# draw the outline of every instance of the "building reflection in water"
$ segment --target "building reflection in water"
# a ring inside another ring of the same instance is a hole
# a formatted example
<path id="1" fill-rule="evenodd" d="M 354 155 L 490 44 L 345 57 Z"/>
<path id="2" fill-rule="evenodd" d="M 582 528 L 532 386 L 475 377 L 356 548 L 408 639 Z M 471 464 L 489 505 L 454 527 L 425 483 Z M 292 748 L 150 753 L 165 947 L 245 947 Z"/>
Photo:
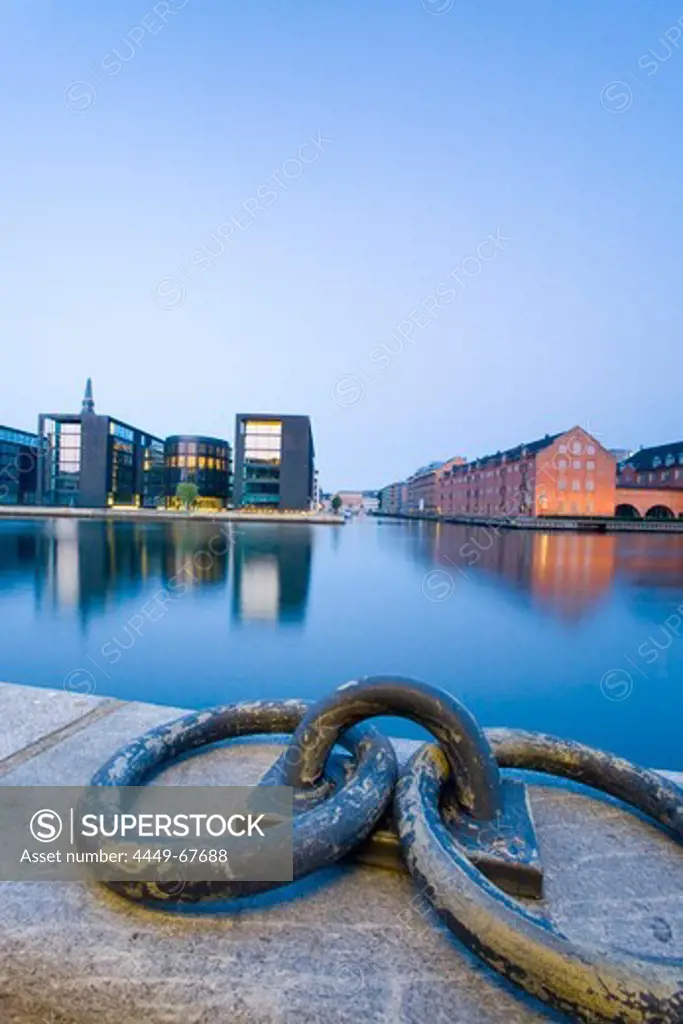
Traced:
<path id="1" fill-rule="evenodd" d="M 40 607 L 76 610 L 84 624 L 93 616 L 103 614 L 111 606 L 139 595 L 144 600 L 163 588 L 178 595 L 195 591 L 230 590 L 233 622 L 301 623 L 306 615 L 312 570 L 313 528 L 307 524 L 245 524 L 194 522 L 111 522 L 56 518 L 0 522 L 0 592 L 34 587 Z M 390 547 L 394 558 L 415 560 L 426 568 L 439 567 L 449 572 L 455 583 L 476 580 L 479 572 L 497 578 L 559 617 L 572 621 L 588 614 L 617 582 L 634 589 L 680 589 L 683 576 L 683 535 L 642 533 L 606 534 L 549 533 L 421 522 L 378 521 L 376 528 L 379 545 Z M 331 539 L 345 558 L 343 530 L 335 531 Z"/>
<path id="2" fill-rule="evenodd" d="M 302 621 L 305 616 L 310 584 L 312 557 L 312 528 L 309 524 L 254 527 L 239 534 L 234 548 L 233 617 L 236 622 L 254 621 L 288 623 Z"/>
<path id="3" fill-rule="evenodd" d="M 164 525 L 163 564 L 163 582 L 176 581 L 179 586 L 185 584 L 189 589 L 209 585 L 226 585 L 229 573 L 230 553 L 236 538 L 231 524 L 179 522 Z"/>
<path id="4" fill-rule="evenodd" d="M 25 584 L 27 578 L 32 576 L 37 559 L 38 539 L 34 523 L 29 521 L 19 522 L 0 522 L 0 591 L 6 591 Z"/>
<path id="5" fill-rule="evenodd" d="M 382 542 L 401 549 L 427 568 L 438 566 L 448 572 L 454 583 L 476 582 L 480 574 L 499 580 L 560 618 L 575 620 L 587 615 L 610 591 L 621 566 L 621 555 L 628 547 L 630 535 L 563 532 L 542 532 L 467 526 L 463 524 L 434 524 L 423 522 L 404 524 L 407 528 L 395 530 L 387 526 Z M 650 540 L 670 542 L 674 537 L 641 536 L 643 557 L 654 570 L 650 585 L 658 587 L 657 559 L 647 560 Z M 678 579 L 680 584 L 682 566 L 679 562 Z M 627 577 L 631 573 L 624 567 Z"/>
<path id="6" fill-rule="evenodd" d="M 673 589 L 680 590 L 683 579 L 683 534 L 655 534 L 629 533 L 619 537 L 616 559 L 616 570 L 618 577 L 625 579 L 631 586 Z"/>
<path id="7" fill-rule="evenodd" d="M 196 589 L 227 588 L 232 565 L 232 621 L 299 622 L 305 617 L 311 576 L 312 538 L 310 525 L 263 525 L 235 526 L 231 523 L 182 522 L 161 523 L 107 522 L 57 518 L 39 522 L 0 525 L 0 588 L 6 589 L 35 572 L 36 593 L 39 605 L 60 609 L 77 609 L 83 624 L 115 602 L 165 589 L 175 598 Z"/>
<path id="8" fill-rule="evenodd" d="M 560 617 L 571 620 L 583 617 L 607 594 L 617 580 L 632 588 L 680 589 L 683 578 L 683 534 L 627 533 L 613 534 L 496 530 L 492 528 L 438 525 L 433 529 L 431 557 L 440 565 L 459 569 L 470 577 L 478 569 L 497 575 L 520 591 L 527 592 L 535 602 Z"/>
<path id="9" fill-rule="evenodd" d="M 456 533 L 449 527 L 437 527 L 434 534 L 434 557 L 439 564 L 456 566 L 469 577 L 477 570 L 495 574 L 517 590 L 528 594 L 532 600 L 559 617 L 574 621 L 587 614 L 610 590 L 614 579 L 616 551 L 620 538 L 610 534 L 587 534 L 561 531 L 544 533 L 533 531 L 501 530 L 485 527 L 458 529 Z"/>
<path id="10" fill-rule="evenodd" d="M 160 589 L 175 580 L 183 580 L 183 592 L 201 585 L 227 585 L 231 542 L 216 525 L 204 523 L 120 523 L 57 518 L 33 524 L 34 562 L 38 602 L 57 608 L 77 608 L 84 624 L 94 614 L 101 613 L 110 603 L 137 596 L 155 584 Z"/>

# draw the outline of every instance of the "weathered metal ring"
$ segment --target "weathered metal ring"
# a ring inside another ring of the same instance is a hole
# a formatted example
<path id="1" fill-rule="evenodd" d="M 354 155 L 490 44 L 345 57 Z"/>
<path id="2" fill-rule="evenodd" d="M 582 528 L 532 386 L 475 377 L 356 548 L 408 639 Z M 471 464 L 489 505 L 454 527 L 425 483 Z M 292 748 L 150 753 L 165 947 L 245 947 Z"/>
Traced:
<path id="1" fill-rule="evenodd" d="M 349 730 L 341 741 L 353 754 L 354 770 L 341 785 L 315 804 L 295 815 L 293 827 L 293 880 L 340 860 L 370 833 L 389 805 L 397 775 L 396 758 L 390 741 L 371 727 Z M 306 712 L 308 705 L 300 700 L 266 701 L 223 706 L 193 713 L 152 729 L 117 752 L 93 777 L 91 786 L 142 786 L 151 775 L 183 754 L 225 739 L 258 734 L 286 733 L 294 730 Z M 194 902 L 252 894 L 280 886 L 280 882 L 237 881 L 220 877 L 221 867 L 207 865 L 207 872 L 214 874 L 209 881 L 187 881 L 181 886 L 160 887 L 158 883 L 139 880 L 106 882 L 109 888 L 134 901 L 172 901 Z M 271 777 L 271 783 L 287 785 L 283 778 Z"/>
<path id="2" fill-rule="evenodd" d="M 573 1018 L 604 1022 L 678 1024 L 683 1020 L 683 959 L 639 957 L 622 950 L 605 951 L 571 942 L 548 921 L 539 921 L 485 878 L 469 861 L 440 818 L 439 803 L 442 789 L 449 776 L 449 764 L 440 749 L 428 743 L 416 752 L 398 783 L 395 802 L 400 837 L 409 870 L 452 931 L 485 962 L 531 994 Z M 623 798 L 674 830 L 678 838 L 683 840 L 683 793 L 664 779 L 601 752 L 548 737 L 505 730 L 488 732 L 501 764 L 565 774 Z"/>
<path id="3" fill-rule="evenodd" d="M 501 782 L 498 766 L 484 734 L 467 708 L 445 691 L 408 678 L 376 676 L 363 678 L 344 684 L 310 708 L 299 725 L 283 758 L 285 783 L 297 787 L 315 786 L 322 777 L 328 752 L 345 730 L 368 718 L 385 715 L 396 715 L 407 718 L 428 729 L 439 741 L 458 781 L 457 799 L 473 818 L 487 822 L 502 812 Z"/>
<path id="4" fill-rule="evenodd" d="M 638 766 L 621 757 L 572 741 L 544 734 L 504 728 L 485 729 L 485 734 L 501 767 L 532 770 L 574 780 L 619 799 L 635 808 L 672 831 L 683 841 L 683 789 L 658 773 Z"/>

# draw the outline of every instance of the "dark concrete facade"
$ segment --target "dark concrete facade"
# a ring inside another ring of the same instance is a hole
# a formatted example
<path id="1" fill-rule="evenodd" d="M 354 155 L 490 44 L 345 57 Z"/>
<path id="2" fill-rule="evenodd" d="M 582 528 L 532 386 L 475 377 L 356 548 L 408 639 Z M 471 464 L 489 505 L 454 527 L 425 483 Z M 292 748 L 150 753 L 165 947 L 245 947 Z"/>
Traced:
<path id="1" fill-rule="evenodd" d="M 95 413 L 91 381 L 87 382 L 81 413 L 40 413 L 38 426 L 42 447 L 38 469 L 37 504 L 101 509 L 108 506 L 155 507 L 164 501 L 164 441 L 107 415 Z"/>
<path id="2" fill-rule="evenodd" d="M 283 415 L 255 413 L 236 415 L 235 445 L 234 502 L 237 507 L 259 507 L 283 510 L 309 510 L 313 501 L 314 489 L 314 448 L 310 418 L 304 415 Z"/>

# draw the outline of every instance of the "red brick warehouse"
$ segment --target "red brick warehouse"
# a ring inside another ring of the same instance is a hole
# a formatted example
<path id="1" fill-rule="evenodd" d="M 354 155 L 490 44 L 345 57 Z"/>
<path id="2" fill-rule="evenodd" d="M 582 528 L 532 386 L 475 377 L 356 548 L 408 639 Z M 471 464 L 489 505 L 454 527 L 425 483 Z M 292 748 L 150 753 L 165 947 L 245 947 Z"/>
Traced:
<path id="1" fill-rule="evenodd" d="M 568 431 L 541 439 L 462 464 L 452 464 L 439 475 L 439 511 L 445 514 L 463 514 L 507 517 L 557 515 L 582 516 L 613 516 L 615 509 L 616 462 L 614 456 L 583 428 L 575 427 Z"/>

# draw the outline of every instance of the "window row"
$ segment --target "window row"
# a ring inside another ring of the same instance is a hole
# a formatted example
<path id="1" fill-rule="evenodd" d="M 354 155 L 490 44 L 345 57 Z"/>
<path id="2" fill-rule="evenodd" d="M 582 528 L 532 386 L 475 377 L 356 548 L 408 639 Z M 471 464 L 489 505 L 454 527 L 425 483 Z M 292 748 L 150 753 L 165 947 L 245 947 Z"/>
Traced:
<path id="1" fill-rule="evenodd" d="M 45 422 L 45 429 L 48 434 L 58 434 L 62 436 L 69 435 L 80 435 L 81 431 L 81 426 L 79 422 L 71 423 L 58 421 L 48 418 Z"/>
<path id="2" fill-rule="evenodd" d="M 658 468 L 663 464 L 669 467 L 675 465 L 677 461 L 679 465 L 683 465 L 683 452 L 679 452 L 677 457 L 674 453 L 669 453 L 665 456 L 664 460 L 658 456 L 654 457 L 652 461 L 652 468 Z"/>
<path id="3" fill-rule="evenodd" d="M 281 435 L 282 431 L 282 422 L 247 421 L 245 431 L 248 437 L 255 435 L 266 436 Z"/>
<path id="4" fill-rule="evenodd" d="M 281 438 L 277 437 L 254 437 L 248 436 L 245 441 L 245 449 L 255 451 L 272 451 L 279 452 L 281 449 Z"/>
<path id="5" fill-rule="evenodd" d="M 206 469 L 224 472 L 229 468 L 229 463 L 222 459 L 210 457 L 189 455 L 187 456 L 180 455 L 178 456 L 172 456 L 167 459 L 166 465 L 171 468 Z"/>
<path id="6" fill-rule="evenodd" d="M 229 454 L 228 446 L 224 445 L 217 445 L 208 443 L 188 442 L 179 442 L 171 446 L 171 450 L 183 455 L 206 456 L 210 456 L 216 458 L 227 459 Z"/>
<path id="7" fill-rule="evenodd" d="M 17 445 L 22 445 L 28 447 L 37 447 L 39 444 L 39 437 L 23 433 L 8 428 L 0 427 L 0 441 L 5 441 Z"/>
<path id="8" fill-rule="evenodd" d="M 131 429 L 113 420 L 110 423 L 110 434 L 127 442 L 133 442 L 135 438 L 135 432 Z"/>
<path id="9" fill-rule="evenodd" d="M 635 480 L 638 484 L 662 482 L 666 482 L 671 479 L 676 480 L 683 480 L 683 470 L 675 469 L 672 476 L 670 470 L 662 470 L 658 473 L 650 472 L 646 474 L 642 473 L 638 473 Z"/>
<path id="10" fill-rule="evenodd" d="M 571 482 L 571 491 L 582 491 L 581 481 L 577 479 L 573 479 Z M 585 482 L 585 490 L 590 492 L 595 490 L 594 480 L 588 479 Z M 557 484 L 559 490 L 567 490 L 567 478 L 560 478 Z"/>
<path id="11" fill-rule="evenodd" d="M 583 453 L 584 449 L 584 445 L 580 441 L 576 440 L 568 443 L 563 442 L 558 445 L 558 449 L 560 453 L 565 453 L 569 452 L 574 455 L 579 455 Z M 587 455 L 596 455 L 596 450 L 595 445 L 589 443 L 585 445 L 585 451 Z"/>
<path id="12" fill-rule="evenodd" d="M 562 458 L 557 460 L 557 468 L 561 470 L 567 469 L 569 465 L 569 460 Z M 571 464 L 573 470 L 582 470 L 582 463 L 580 459 L 574 459 Z M 595 470 L 596 464 L 594 460 L 587 460 L 585 466 L 586 470 L 591 471 Z"/>

